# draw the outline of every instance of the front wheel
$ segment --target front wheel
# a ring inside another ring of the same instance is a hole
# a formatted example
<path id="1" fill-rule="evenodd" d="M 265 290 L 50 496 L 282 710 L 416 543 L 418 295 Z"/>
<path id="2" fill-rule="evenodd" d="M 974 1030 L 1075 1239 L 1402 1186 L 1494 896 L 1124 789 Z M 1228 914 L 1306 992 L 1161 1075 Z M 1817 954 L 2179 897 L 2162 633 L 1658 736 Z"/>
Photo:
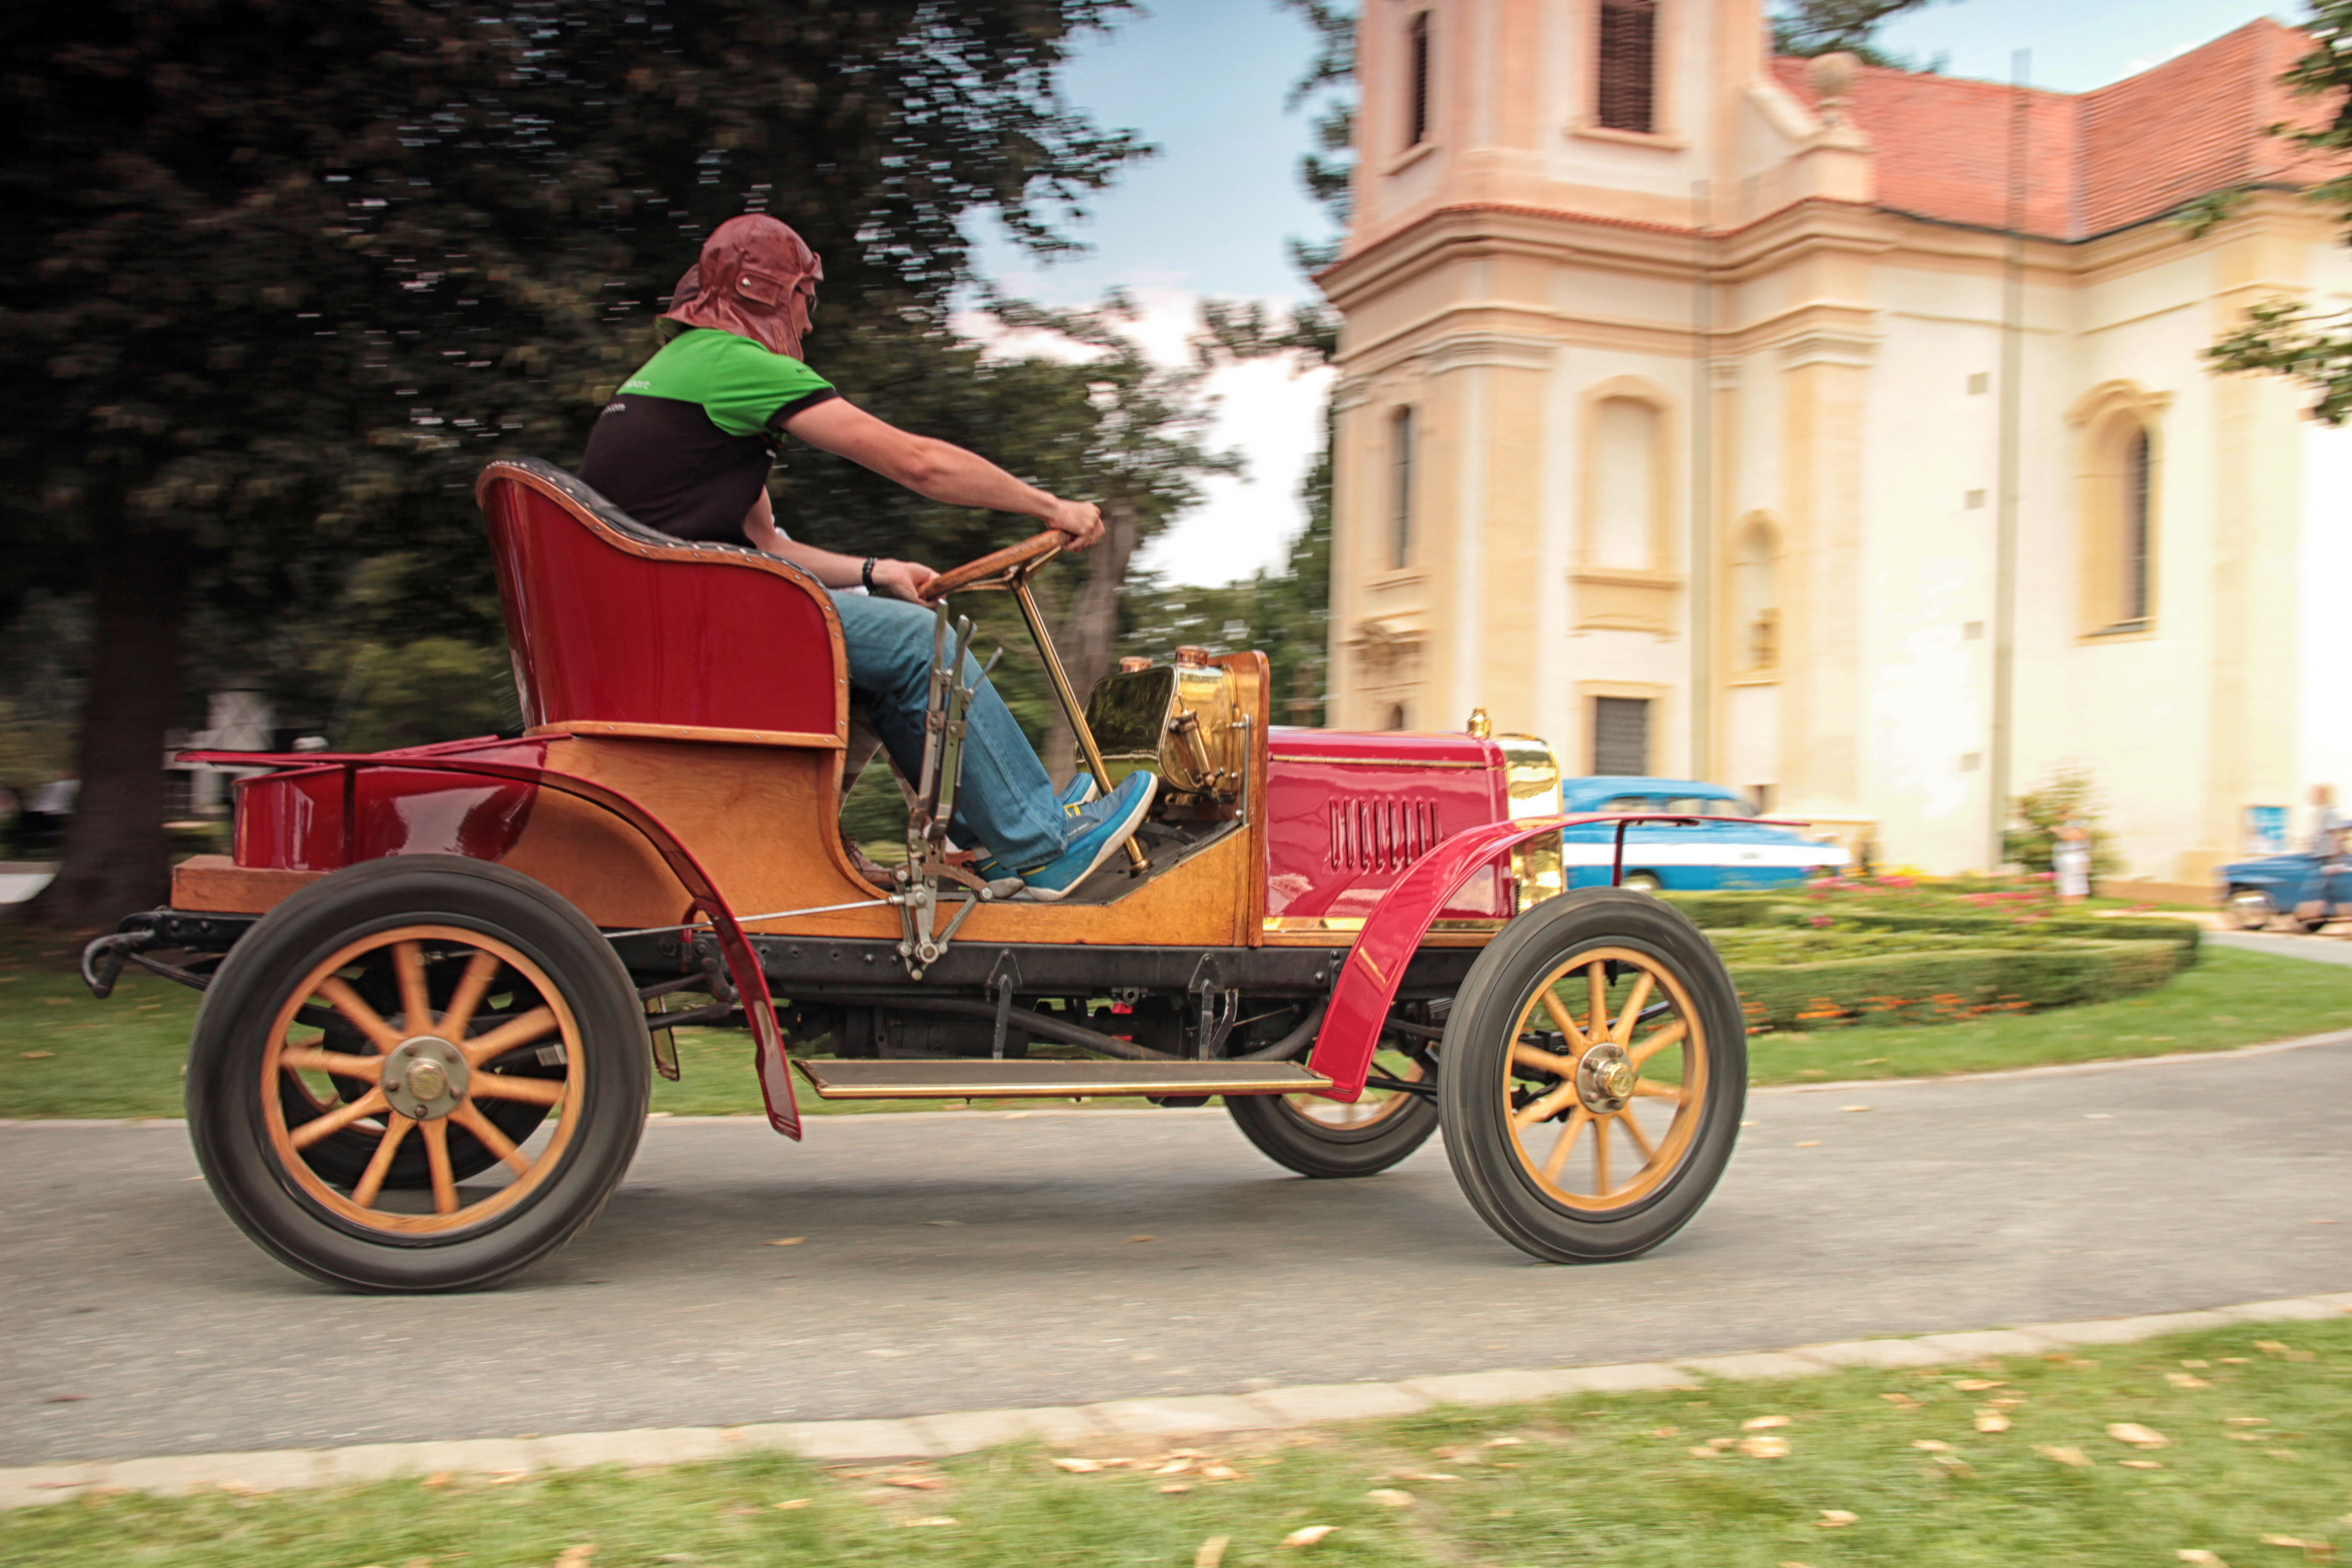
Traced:
<path id="1" fill-rule="evenodd" d="M 191 1040 L 186 1101 L 196 1154 L 218 1202 L 257 1244 L 297 1270 L 341 1288 L 400 1293 L 479 1289 L 507 1278 L 557 1250 L 595 1215 L 626 1171 L 643 1127 L 650 1087 L 650 1038 L 627 972 L 596 929 L 549 888 L 504 868 L 455 857 L 404 856 L 368 862 L 310 885 L 278 905 L 235 946 L 207 991 Z"/>
<path id="2" fill-rule="evenodd" d="M 1721 1176 L 1736 1140 L 1746 1085 L 1745 1034 L 1737 992 L 1719 957 L 1685 914 L 1652 898 L 1622 889 L 1585 889 L 1549 900 L 1510 922 L 1474 964 L 1454 1001 L 1440 1058 L 1440 1109 L 1448 1158 L 1470 1203 L 1499 1235 L 1533 1257 L 1560 1263 L 1632 1258 L 1667 1240 L 1696 1214 Z"/>
<path id="3" fill-rule="evenodd" d="M 2272 924 L 2279 913 L 2277 907 L 2265 893 L 2256 889 L 2239 887 L 2231 889 L 2225 900 L 2225 915 L 2237 929 L 2252 931 L 2263 931 Z"/>

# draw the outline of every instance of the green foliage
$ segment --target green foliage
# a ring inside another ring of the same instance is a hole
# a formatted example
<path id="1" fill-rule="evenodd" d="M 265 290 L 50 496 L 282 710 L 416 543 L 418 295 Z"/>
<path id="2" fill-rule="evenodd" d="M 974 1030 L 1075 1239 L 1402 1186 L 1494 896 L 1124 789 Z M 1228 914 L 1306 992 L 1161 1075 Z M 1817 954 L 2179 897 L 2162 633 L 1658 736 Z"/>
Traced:
<path id="1" fill-rule="evenodd" d="M 2277 374 L 2300 381 L 2315 396 L 2308 415 L 2320 424 L 2339 427 L 2352 413 L 2352 311 L 2312 308 L 2291 299 L 2281 298 L 2252 305 L 2243 322 L 2204 351 L 2210 368 L 2220 374 Z M 2303 25 L 2313 45 L 2280 79 L 2282 85 L 2325 106 L 2325 118 L 2311 126 L 2273 125 L 2271 132 L 2341 172 L 2345 155 L 2352 142 L 2352 0 L 2310 0 L 2310 16 Z M 2340 172 L 2307 192 L 2308 199 L 2332 210 L 2340 225 L 2352 226 L 2352 173 Z M 2192 203 L 2181 215 L 2192 236 L 2201 234 L 2229 214 L 2234 203 L 2208 209 Z M 2202 201 L 2220 205 L 2243 194 L 2225 191 Z"/>
<path id="2" fill-rule="evenodd" d="M 1924 63 L 1878 48 L 1873 41 L 1877 27 L 1891 17 L 1931 5 L 1935 0 L 1787 0 L 1772 19 L 1772 47 L 1776 54 L 1810 57 L 1841 51 L 1853 53 L 1867 65 L 1904 70 L 1938 71 L 1945 61 L 1940 58 Z"/>
<path id="3" fill-rule="evenodd" d="M 1712 932 L 1780 929 L 1931 933 L 1980 946 L 1981 939 L 2140 941 L 2170 944 L 2182 968 L 2199 962 L 2203 931 L 2195 921 L 2164 917 L 2081 917 L 2057 912 L 2076 907 L 2055 905 L 2045 892 L 2037 892 L 2031 905 L 1960 905 L 1936 910 L 1871 907 L 1878 902 L 1831 897 L 1822 902 L 1790 902 L 1785 892 L 1727 893 L 1668 893 L 1660 896 Z"/>
<path id="4" fill-rule="evenodd" d="M 1297 15 L 1317 36 L 1317 51 L 1291 90 L 1287 104 L 1294 109 L 1319 98 L 1322 101 L 1312 121 L 1316 148 L 1301 157 L 1299 171 L 1301 186 L 1339 228 L 1347 226 L 1352 213 L 1351 184 L 1355 166 L 1355 35 L 1359 18 L 1355 8 L 1339 0 L 1277 0 L 1278 5 Z M 1312 244 L 1294 239 L 1291 243 L 1294 261 L 1310 274 L 1337 258 L 1337 241 Z"/>
<path id="5" fill-rule="evenodd" d="M 2124 868 L 2112 832 L 2104 826 L 2104 810 L 2095 781 L 2087 769 L 2060 769 L 2043 784 L 2017 797 L 2011 809 L 2020 825 L 2003 833 L 2003 851 L 2008 861 L 2033 874 L 2053 873 L 2059 831 L 2071 822 L 2090 833 L 2092 877 L 2111 877 Z"/>

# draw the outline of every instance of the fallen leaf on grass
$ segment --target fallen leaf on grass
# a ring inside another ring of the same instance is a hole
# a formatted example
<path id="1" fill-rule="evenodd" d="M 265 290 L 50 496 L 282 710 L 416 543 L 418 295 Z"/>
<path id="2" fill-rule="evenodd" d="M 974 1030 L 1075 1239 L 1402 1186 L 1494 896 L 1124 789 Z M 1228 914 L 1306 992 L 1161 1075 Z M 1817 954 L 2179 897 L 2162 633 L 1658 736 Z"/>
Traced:
<path id="1" fill-rule="evenodd" d="M 2184 1367 L 2195 1370 L 2204 1370 L 2209 1368 L 2210 1363 L 2200 1359 L 2182 1359 L 2179 1364 Z"/>
<path id="2" fill-rule="evenodd" d="M 1820 1517 L 1812 1522 L 1816 1527 L 1827 1529 L 1846 1527 L 1858 1522 L 1859 1515 L 1850 1510 L 1829 1509 L 1820 1510 Z"/>
<path id="3" fill-rule="evenodd" d="M 55 1053 L 46 1050 L 37 1050 L 19 1053 L 24 1059 L 42 1059 L 53 1057 Z"/>
<path id="4" fill-rule="evenodd" d="M 1279 1544 L 1282 1548 L 1302 1548 L 1316 1545 L 1335 1531 L 1339 1527 L 1331 1525 L 1310 1525 L 1293 1531 L 1283 1538 Z"/>
<path id="5" fill-rule="evenodd" d="M 1487 1439 L 1484 1445 L 1486 1448 L 1516 1446 L 1524 1446 L 1526 1439 L 1516 1436 L 1502 1436 Z"/>
<path id="6" fill-rule="evenodd" d="M 1188 1483 L 1176 1482 L 1160 1485 L 1157 1489 L 1160 1493 L 1170 1495 L 1188 1493 L 1192 1489 Z"/>
<path id="7" fill-rule="evenodd" d="M 2005 1381 L 1979 1378 L 1965 1378 L 1952 1381 L 1951 1386 L 1957 1391 L 1971 1393 L 1983 1392 L 2006 1386 Z"/>
<path id="8" fill-rule="evenodd" d="M 1741 1423 L 1741 1430 L 1746 1431 L 1766 1430 L 1791 1425 L 1791 1418 L 1784 1415 L 1769 1415 L 1750 1418 Z"/>
<path id="9" fill-rule="evenodd" d="M 1202 1466 L 1199 1473 L 1205 1479 L 1218 1481 L 1230 1481 L 1246 1479 L 1244 1473 L 1230 1466 L 1220 1464 Z"/>
<path id="10" fill-rule="evenodd" d="M 2033 1451 L 2040 1456 L 2063 1465 L 2075 1468 L 2089 1468 L 2095 1463 L 2081 1449 L 2070 1447 L 2035 1446 Z"/>
<path id="11" fill-rule="evenodd" d="M 803 1497 L 779 1501 L 772 1505 L 776 1510 L 790 1511 L 803 1509 L 812 1505 L 813 1499 Z"/>
<path id="12" fill-rule="evenodd" d="M 2226 1356 L 2218 1358 L 2219 1364 L 2232 1365 L 2241 1365 L 2249 1364 L 2249 1358 Z"/>
<path id="13" fill-rule="evenodd" d="M 2229 1568 L 2224 1561 L 2212 1552 L 2200 1549 L 2182 1549 L 2176 1553 L 2182 1563 L 2198 1565 L 2201 1568 Z"/>
<path id="14" fill-rule="evenodd" d="M 1392 1479 L 1410 1482 L 1454 1482 L 1461 1479 L 1457 1476 L 1446 1473 L 1412 1470 L 1401 1470 L 1393 1473 Z"/>
<path id="15" fill-rule="evenodd" d="M 1105 1468 L 1102 1462 L 1089 1458 L 1068 1457 L 1055 1457 L 1048 1461 L 1055 1467 L 1070 1473 L 1078 1474 L 1095 1473 Z"/>
<path id="16" fill-rule="evenodd" d="M 803 1237 L 793 1237 L 768 1241 L 762 1245 L 780 1247 L 796 1246 L 804 1243 L 807 1238 Z"/>
<path id="17" fill-rule="evenodd" d="M 1672 1437 L 1679 1435 L 1679 1428 L 1673 1426 L 1665 1426 L 1650 1430 L 1646 1435 L 1653 1437 L 1661 1438 Z"/>
<path id="18" fill-rule="evenodd" d="M 1154 1468 L 1151 1473 L 1160 1476 L 1171 1476 L 1184 1473 L 1193 1468 L 1196 1461 L 1192 1457 L 1177 1457 Z"/>
<path id="19" fill-rule="evenodd" d="M 2207 1389 L 2212 1386 L 2210 1382 L 2185 1372 L 2174 1372 L 2166 1373 L 2167 1382 L 2176 1389 L 2189 1391 Z"/>
<path id="20" fill-rule="evenodd" d="M 2240 1426 L 2252 1426 L 2269 1425 L 2267 1418 L 2249 1415 L 2231 1415 L 2225 1418 L 2225 1425 Z"/>
<path id="21" fill-rule="evenodd" d="M 453 1472 L 446 1471 L 433 1472 L 422 1479 L 420 1486 L 428 1489 L 438 1489 L 448 1485 L 453 1479 Z"/>
<path id="22" fill-rule="evenodd" d="M 2162 1434 L 2142 1426 L 2131 1423 L 2113 1423 L 2105 1427 L 2105 1433 L 2111 1439 L 2142 1448 L 2152 1448 L 2168 1446 L 2170 1439 Z"/>
<path id="23" fill-rule="evenodd" d="M 2160 1469 L 2164 1468 L 2160 1462 L 2146 1459 L 2126 1459 L 2118 1462 L 2124 1468 L 2143 1470 L 2150 1470 Z"/>
<path id="24" fill-rule="evenodd" d="M 2334 1553 L 2331 1544 L 2323 1539 L 2308 1539 L 2281 1534 L 2263 1534 L 2258 1538 L 2263 1545 L 2301 1550 L 2316 1556 L 2330 1556 Z"/>
<path id="25" fill-rule="evenodd" d="M 927 1516 L 905 1521 L 902 1527 L 913 1528 L 938 1527 L 956 1527 L 960 1521 L 951 1516 Z"/>
<path id="26" fill-rule="evenodd" d="M 1223 1534 L 1207 1538 L 1196 1551 L 1193 1560 L 1193 1568 L 1221 1568 L 1224 1552 L 1231 1538 Z"/>
<path id="27" fill-rule="evenodd" d="M 1980 1434 L 1997 1434 L 2008 1431 L 2012 1424 L 2007 1416 L 1997 1413 L 1979 1414 L 1974 1420 L 1974 1429 Z"/>
<path id="28" fill-rule="evenodd" d="M 1917 1439 L 1913 1441 L 1912 1446 L 1915 1449 L 1931 1452 L 1947 1453 L 1954 1451 L 1949 1444 L 1938 1440 L 1929 1439 Z"/>
<path id="29" fill-rule="evenodd" d="M 2273 1435 L 2265 1432 L 2251 1431 L 2233 1431 L 2224 1435 L 2231 1439 L 2244 1442 L 2259 1443 L 2268 1441 Z"/>
<path id="30" fill-rule="evenodd" d="M 1720 1451 L 1718 1447 L 1713 1445 L 1688 1447 L 1685 1452 L 1690 1456 L 1696 1458 L 1717 1458 Z"/>
<path id="31" fill-rule="evenodd" d="M 1738 1451 L 1749 1457 L 1760 1458 L 1775 1458 L 1786 1457 L 1792 1451 L 1787 1438 L 1768 1435 L 1746 1438 L 1738 1444 Z"/>
<path id="32" fill-rule="evenodd" d="M 937 1478 L 915 1475 L 901 1475 L 884 1479 L 883 1484 L 896 1488 L 926 1491 L 936 1491 L 945 1489 L 946 1481 Z"/>
<path id="33" fill-rule="evenodd" d="M 1416 1500 L 1410 1492 L 1395 1489 L 1381 1488 L 1370 1490 L 1366 1495 L 1368 1500 L 1383 1507 L 1402 1509 L 1412 1506 Z"/>
<path id="34" fill-rule="evenodd" d="M 1882 1394 L 1879 1397 L 1901 1409 L 1915 1409 L 1920 1407 L 1920 1402 L 1907 1394 L 1897 1392 Z"/>
<path id="35" fill-rule="evenodd" d="M 563 1549 L 554 1560 L 556 1568 L 573 1568 L 577 1565 L 587 1563 L 595 1554 L 597 1548 L 593 1542 L 579 1543 Z"/>

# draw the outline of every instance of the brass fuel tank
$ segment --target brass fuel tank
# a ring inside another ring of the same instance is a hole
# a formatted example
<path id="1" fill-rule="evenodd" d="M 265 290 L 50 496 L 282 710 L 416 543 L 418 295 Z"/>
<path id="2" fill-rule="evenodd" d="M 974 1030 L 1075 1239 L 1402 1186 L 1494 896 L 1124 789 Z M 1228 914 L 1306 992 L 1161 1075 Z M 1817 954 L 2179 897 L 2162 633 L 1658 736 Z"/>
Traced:
<path id="1" fill-rule="evenodd" d="M 1228 802 L 1238 798 L 1244 784 L 1245 733 L 1229 671 L 1221 665 L 1190 661 L 1121 670 L 1103 677 L 1089 697 L 1086 717 L 1114 784 L 1139 767 L 1158 772 L 1163 790 Z"/>

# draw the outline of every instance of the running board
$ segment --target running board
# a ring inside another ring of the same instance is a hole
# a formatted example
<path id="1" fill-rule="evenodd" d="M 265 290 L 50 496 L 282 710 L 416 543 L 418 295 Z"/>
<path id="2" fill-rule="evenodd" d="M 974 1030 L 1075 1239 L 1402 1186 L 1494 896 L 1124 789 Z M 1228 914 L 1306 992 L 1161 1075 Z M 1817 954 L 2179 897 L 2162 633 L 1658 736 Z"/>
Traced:
<path id="1" fill-rule="evenodd" d="M 823 1100 L 1074 1098 L 1102 1096 L 1188 1097 L 1314 1092 L 1330 1088 L 1332 1081 L 1293 1062 L 940 1059 L 795 1059 L 794 1064 Z"/>

